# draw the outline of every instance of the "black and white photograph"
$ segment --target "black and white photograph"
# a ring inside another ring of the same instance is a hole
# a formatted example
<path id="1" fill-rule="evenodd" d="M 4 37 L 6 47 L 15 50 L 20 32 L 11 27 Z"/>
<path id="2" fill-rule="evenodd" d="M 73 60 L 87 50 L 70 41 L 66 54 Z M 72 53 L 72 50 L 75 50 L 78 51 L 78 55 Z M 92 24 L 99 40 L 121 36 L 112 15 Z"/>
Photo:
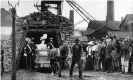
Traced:
<path id="1" fill-rule="evenodd" d="M 1 44 L 0 48 L 1 52 L 0 57 L 0 80 L 133 80 L 133 0 L 0 0 L 0 44 Z"/>

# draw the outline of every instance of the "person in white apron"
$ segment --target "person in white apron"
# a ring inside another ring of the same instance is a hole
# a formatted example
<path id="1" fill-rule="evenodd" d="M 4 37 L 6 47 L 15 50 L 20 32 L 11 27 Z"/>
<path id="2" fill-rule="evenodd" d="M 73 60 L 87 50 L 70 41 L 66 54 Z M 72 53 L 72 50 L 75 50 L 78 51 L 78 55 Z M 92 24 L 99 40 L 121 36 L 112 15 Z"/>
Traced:
<path id="1" fill-rule="evenodd" d="M 48 55 L 46 51 L 43 51 L 47 49 L 47 44 L 45 44 L 45 41 L 47 37 L 47 34 L 43 34 L 43 36 L 39 39 L 41 40 L 41 44 L 37 44 L 36 47 L 37 45 L 37 50 L 38 50 L 40 51 L 36 54 L 39 55 L 46 55 L 47 56 Z M 38 55 L 35 60 L 35 63 L 38 63 L 39 61 L 38 57 L 39 59 Z"/>

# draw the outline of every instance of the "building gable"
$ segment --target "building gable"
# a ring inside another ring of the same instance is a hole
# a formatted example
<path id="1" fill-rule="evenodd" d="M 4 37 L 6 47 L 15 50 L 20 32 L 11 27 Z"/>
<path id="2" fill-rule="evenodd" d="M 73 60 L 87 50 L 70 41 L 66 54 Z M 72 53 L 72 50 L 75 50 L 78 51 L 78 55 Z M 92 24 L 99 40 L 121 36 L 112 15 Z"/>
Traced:
<path id="1" fill-rule="evenodd" d="M 129 24 L 133 23 L 133 14 L 127 14 L 122 22 L 119 27 L 120 28 L 122 29 L 120 30 L 127 31 L 131 30 L 131 27 L 129 26 L 133 26 Z"/>

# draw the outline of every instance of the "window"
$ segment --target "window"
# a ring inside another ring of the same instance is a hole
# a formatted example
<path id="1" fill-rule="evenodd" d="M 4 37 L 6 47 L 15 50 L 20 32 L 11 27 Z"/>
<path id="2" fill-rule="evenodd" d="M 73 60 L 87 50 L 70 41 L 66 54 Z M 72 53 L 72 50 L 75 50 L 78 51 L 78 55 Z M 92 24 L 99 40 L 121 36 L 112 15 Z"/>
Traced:
<path id="1" fill-rule="evenodd" d="M 127 25 L 123 25 L 123 31 L 127 31 L 128 30 L 128 26 Z"/>
<path id="2" fill-rule="evenodd" d="M 125 25 L 125 31 L 129 30 L 128 29 L 127 25 Z"/>

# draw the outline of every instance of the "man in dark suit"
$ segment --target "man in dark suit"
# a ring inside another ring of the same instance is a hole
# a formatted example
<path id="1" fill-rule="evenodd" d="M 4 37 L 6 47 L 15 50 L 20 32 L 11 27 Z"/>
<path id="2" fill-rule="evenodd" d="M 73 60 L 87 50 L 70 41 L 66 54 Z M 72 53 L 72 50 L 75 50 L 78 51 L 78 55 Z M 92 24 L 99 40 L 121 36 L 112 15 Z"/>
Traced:
<path id="1" fill-rule="evenodd" d="M 77 39 L 76 38 L 75 43 L 72 48 L 72 60 L 70 72 L 70 77 L 72 77 L 73 71 L 73 69 L 76 63 L 78 64 L 79 72 L 79 78 L 82 78 L 82 67 L 81 60 L 81 56 L 83 52 L 83 48 L 82 47 L 79 43 L 79 40 Z"/>
<path id="2" fill-rule="evenodd" d="M 112 62 L 112 51 L 116 50 L 115 46 L 112 44 L 112 39 L 111 38 L 107 38 L 106 40 L 107 44 L 106 49 L 105 57 L 107 68 L 107 72 L 110 73 L 112 72 L 112 67 L 113 69 Z"/>
<path id="3" fill-rule="evenodd" d="M 35 45 L 33 44 L 31 39 L 29 38 L 26 44 L 24 49 L 27 56 L 26 57 L 26 61 L 27 69 L 31 71 L 33 68 L 34 54 Z"/>
<path id="4" fill-rule="evenodd" d="M 129 65 L 129 72 L 132 72 L 133 74 L 133 40 L 130 44 L 131 48 L 130 54 Z"/>
<path id="5" fill-rule="evenodd" d="M 99 64 L 102 64 L 102 71 L 106 71 L 105 58 L 106 48 L 106 44 L 104 40 L 102 43 L 101 53 L 100 51 L 100 57 Z"/>

